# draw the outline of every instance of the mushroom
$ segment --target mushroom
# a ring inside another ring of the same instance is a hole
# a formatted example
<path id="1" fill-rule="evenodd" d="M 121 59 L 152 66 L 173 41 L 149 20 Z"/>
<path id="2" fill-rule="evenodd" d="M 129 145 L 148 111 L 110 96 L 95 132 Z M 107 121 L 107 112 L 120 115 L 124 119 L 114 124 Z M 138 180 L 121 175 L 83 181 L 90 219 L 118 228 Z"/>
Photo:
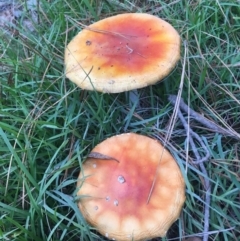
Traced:
<path id="1" fill-rule="evenodd" d="M 141 13 L 127 13 L 110 17 L 99 21 L 85 28 L 75 36 L 67 46 L 65 52 L 65 60 L 66 76 L 73 82 L 83 89 L 92 90 L 96 90 L 101 92 L 116 93 L 144 87 L 153 84 L 167 76 L 176 64 L 180 57 L 180 37 L 176 30 L 167 22 L 159 18 L 149 14 Z"/>
<path id="2" fill-rule="evenodd" d="M 117 135 L 109 138 L 97 145 L 92 151 L 82 166 L 77 185 L 78 205 L 80 210 L 87 221 L 93 226 L 103 235 L 111 240 L 125 241 L 150 239 L 156 237 L 161 237 L 165 236 L 169 228 L 178 218 L 185 200 L 185 184 L 180 170 L 176 162 L 169 152 L 156 140 L 142 135 L 131 133 Z"/>

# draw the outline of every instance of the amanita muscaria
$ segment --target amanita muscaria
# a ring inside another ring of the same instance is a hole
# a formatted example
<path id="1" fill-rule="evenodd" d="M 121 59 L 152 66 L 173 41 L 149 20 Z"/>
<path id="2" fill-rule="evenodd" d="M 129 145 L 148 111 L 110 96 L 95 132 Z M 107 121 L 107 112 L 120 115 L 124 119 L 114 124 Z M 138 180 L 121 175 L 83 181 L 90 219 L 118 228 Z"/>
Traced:
<path id="1" fill-rule="evenodd" d="M 116 93 L 144 87 L 155 83 L 167 76 L 176 64 L 180 57 L 180 37 L 176 30 L 167 22 L 153 15 L 142 13 L 127 13 L 114 16 L 101 20 L 86 27 L 75 36 L 67 46 L 65 52 L 65 60 L 66 76 L 83 89 L 112 93 Z"/>
<path id="2" fill-rule="evenodd" d="M 103 235 L 111 240 L 128 241 L 146 240 L 156 237 L 161 237 L 165 236 L 169 228 L 178 218 L 185 200 L 185 183 L 177 163 L 168 151 L 156 140 L 145 136 L 132 133 L 113 136 L 107 139 L 98 145 L 92 150 L 91 154 L 82 165 L 82 169 L 79 176 L 77 194 L 79 199 L 78 206 L 86 220 L 93 226 Z M 151 188 L 155 178 L 155 183 L 151 192 Z"/>

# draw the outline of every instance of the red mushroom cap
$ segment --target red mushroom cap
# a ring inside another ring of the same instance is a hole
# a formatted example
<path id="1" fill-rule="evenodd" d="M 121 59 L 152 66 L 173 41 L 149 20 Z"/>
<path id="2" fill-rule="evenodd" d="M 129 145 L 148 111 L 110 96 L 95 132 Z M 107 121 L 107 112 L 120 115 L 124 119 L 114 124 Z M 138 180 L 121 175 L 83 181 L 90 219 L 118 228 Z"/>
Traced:
<path id="1" fill-rule="evenodd" d="M 87 158 L 82 167 L 78 183 L 78 195 L 80 199 L 78 204 L 82 213 L 90 224 L 97 228 L 100 233 L 112 240 L 126 241 L 135 240 L 143 240 L 161 236 L 165 236 L 167 231 L 173 222 L 178 218 L 185 199 L 185 184 L 179 168 L 175 160 L 165 148 L 157 141 L 145 136 L 131 133 L 114 136 L 105 140 L 94 148 L 91 152 L 102 154 L 97 158 Z M 155 175 L 157 178 L 148 203 L 148 198 Z"/>
<path id="2" fill-rule="evenodd" d="M 143 87 L 155 83 L 165 77 L 173 68 L 180 57 L 180 37 L 176 30 L 168 23 L 161 19 L 152 15 L 141 13 L 129 13 L 118 15 L 104 19 L 95 23 L 84 29 L 69 43 L 65 51 L 65 56 L 66 76 L 72 81 L 84 89 L 115 93 Z"/>

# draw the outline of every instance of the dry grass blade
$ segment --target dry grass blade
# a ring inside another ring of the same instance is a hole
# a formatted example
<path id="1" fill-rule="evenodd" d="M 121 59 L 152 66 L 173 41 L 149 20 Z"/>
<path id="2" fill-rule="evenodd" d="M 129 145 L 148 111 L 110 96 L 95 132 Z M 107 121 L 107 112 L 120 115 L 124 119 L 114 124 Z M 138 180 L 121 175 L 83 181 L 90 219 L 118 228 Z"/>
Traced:
<path id="1" fill-rule="evenodd" d="M 181 81 L 179 87 L 178 95 L 171 119 L 170 120 L 169 129 L 168 129 L 166 138 L 163 143 L 165 149 L 171 137 L 172 132 L 176 122 L 177 116 L 178 111 L 181 97 L 184 81 L 185 71 L 186 65 L 187 47 L 186 41 L 184 41 L 184 46 L 185 48 L 183 60 L 183 66 L 182 70 Z M 151 188 L 149 192 L 149 197 L 148 195 L 147 203 L 149 203 L 153 189 L 155 184 L 158 171 L 160 167 L 161 160 L 161 156 L 156 170 L 156 174 L 155 174 Z M 162 157 L 163 153 L 163 151 L 161 154 Z"/>
<path id="2" fill-rule="evenodd" d="M 111 31 L 101 30 L 102 29 L 97 29 L 87 26 L 86 25 L 79 22 L 73 19 L 72 20 L 72 21 L 81 26 L 85 29 L 87 29 L 87 30 L 103 34 L 106 34 L 116 36 L 123 38 L 128 39 L 128 37 L 138 37 L 136 36 L 123 34 Z M 70 17 L 65 16 L 68 18 Z"/>

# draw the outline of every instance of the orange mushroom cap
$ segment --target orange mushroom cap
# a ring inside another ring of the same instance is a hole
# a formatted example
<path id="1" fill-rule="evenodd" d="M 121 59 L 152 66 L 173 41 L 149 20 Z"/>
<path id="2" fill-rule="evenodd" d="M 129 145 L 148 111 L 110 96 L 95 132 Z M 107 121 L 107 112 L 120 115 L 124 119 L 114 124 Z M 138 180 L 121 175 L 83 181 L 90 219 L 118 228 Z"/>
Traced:
<path id="1" fill-rule="evenodd" d="M 78 206 L 86 220 L 98 230 L 103 235 L 107 237 L 111 240 L 128 241 L 132 240 L 136 241 L 165 236 L 167 231 L 174 221 L 179 217 L 185 198 L 185 184 L 179 168 L 176 162 L 169 152 L 157 141 L 145 136 L 131 133 L 111 137 L 96 146 L 91 153 L 100 153 L 99 157 L 95 158 L 87 158 L 83 165 L 79 177 L 77 194 L 79 198 Z M 156 174 L 156 180 L 148 203 L 149 195 L 154 179 Z M 109 158 L 102 158 L 105 156 Z"/>
<path id="2" fill-rule="evenodd" d="M 79 32 L 67 46 L 65 52 L 65 56 L 66 76 L 83 89 L 114 93 L 140 88 L 153 84 L 165 77 L 173 68 L 180 57 L 180 37 L 176 30 L 168 23 L 161 19 L 152 15 L 141 13 L 128 13 L 118 15 L 104 19 L 93 24 Z"/>

